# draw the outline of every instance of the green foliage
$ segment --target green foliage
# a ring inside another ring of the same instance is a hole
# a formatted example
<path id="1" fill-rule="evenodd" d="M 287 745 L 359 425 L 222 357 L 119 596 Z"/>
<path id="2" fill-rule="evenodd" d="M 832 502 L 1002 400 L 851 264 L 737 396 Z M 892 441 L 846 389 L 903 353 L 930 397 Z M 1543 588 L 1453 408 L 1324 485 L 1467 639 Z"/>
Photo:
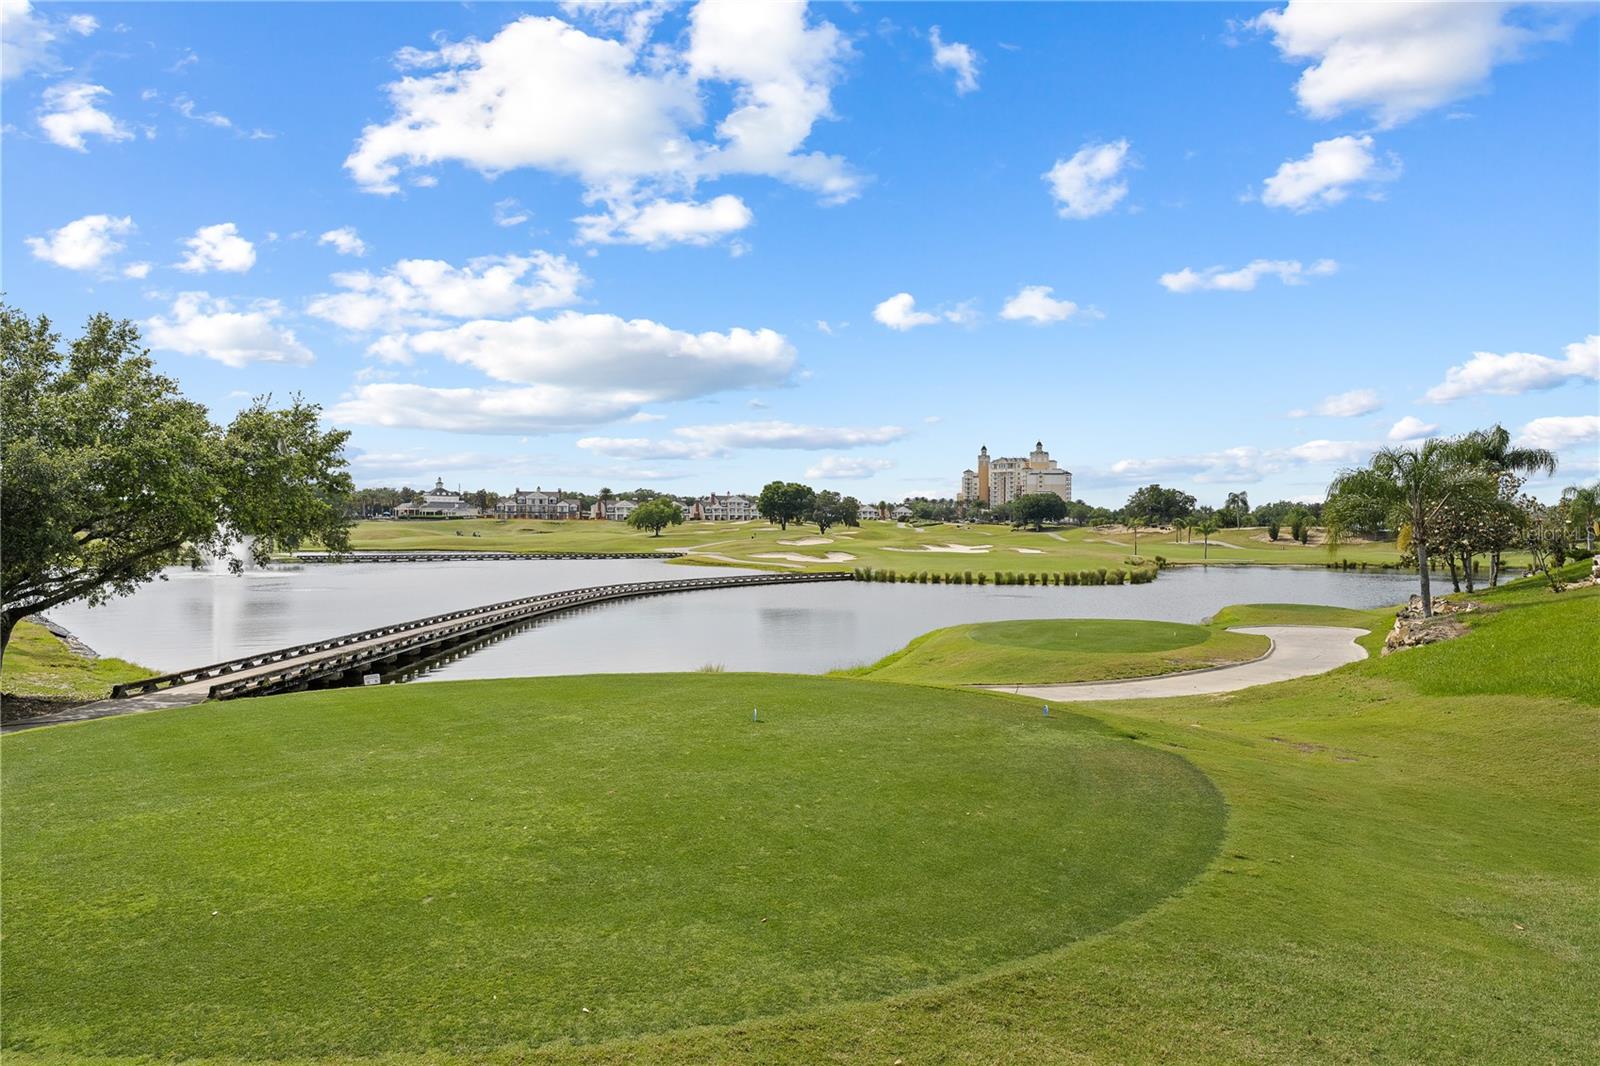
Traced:
<path id="1" fill-rule="evenodd" d="M 156 373 L 133 323 L 100 314 L 89 319 L 82 335 L 64 348 L 47 318 L 30 319 L 15 308 L 0 305 L 0 494 L 5 500 L 6 520 L 0 528 L 0 653 L 18 619 L 78 597 L 97 602 L 130 592 L 174 563 L 222 554 L 242 537 L 254 537 L 250 547 L 258 561 L 313 539 L 337 551 L 348 547 L 347 499 L 353 490 L 343 453 L 348 433 L 320 429 L 320 408 L 294 396 L 287 408 L 272 408 L 269 396 L 255 399 L 224 429 L 210 420 L 204 407 L 182 396 L 175 381 Z"/>
<path id="2" fill-rule="evenodd" d="M 1127 516 L 1143 515 L 1152 517 L 1157 524 L 1166 525 L 1176 519 L 1186 517 L 1193 512 L 1196 502 L 1195 497 L 1176 489 L 1167 489 L 1155 483 L 1134 491 L 1123 508 L 1123 514 Z"/>
<path id="3" fill-rule="evenodd" d="M 757 512 L 764 518 L 786 530 L 789 522 L 802 520 L 810 513 L 815 495 L 814 490 L 802 484 L 773 481 L 764 486 L 756 501 Z"/>
<path id="4" fill-rule="evenodd" d="M 1013 500 L 1010 507 L 1010 520 L 1014 526 L 1029 525 L 1036 531 L 1042 530 L 1044 522 L 1059 522 L 1067 515 L 1067 502 L 1053 493 L 1033 493 L 1020 496 Z"/>
<path id="5" fill-rule="evenodd" d="M 0 692 L 7 696 L 38 697 L 79 701 L 97 700 L 108 696 L 113 685 L 153 676 L 157 672 L 117 658 L 88 658 L 75 653 L 43 626 L 24 621 L 17 625 L 0 669 Z"/>
<path id="6" fill-rule="evenodd" d="M 655 536 L 659 536 L 662 530 L 669 526 L 680 525 L 685 520 L 681 506 L 675 501 L 661 497 L 649 500 L 637 506 L 626 518 L 626 524 L 635 529 L 649 531 Z"/>
<path id="7" fill-rule="evenodd" d="M 1268 536 L 1270 541 L 1275 542 L 1279 541 L 1281 530 L 1281 525 L 1277 519 L 1273 518 L 1268 521 L 1266 527 Z"/>

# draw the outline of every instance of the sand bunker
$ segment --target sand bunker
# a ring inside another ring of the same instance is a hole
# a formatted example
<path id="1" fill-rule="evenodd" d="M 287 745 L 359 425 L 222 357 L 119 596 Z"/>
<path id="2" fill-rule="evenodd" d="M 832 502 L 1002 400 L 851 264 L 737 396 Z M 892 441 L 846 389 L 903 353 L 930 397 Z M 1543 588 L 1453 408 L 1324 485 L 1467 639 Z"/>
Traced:
<path id="1" fill-rule="evenodd" d="M 825 537 L 818 536 L 816 537 L 806 537 L 798 539 L 786 540 L 779 540 L 777 543 L 784 545 L 797 546 L 809 546 L 824 545 L 832 543 L 832 539 Z"/>
<path id="2" fill-rule="evenodd" d="M 1042 550 L 1038 549 L 1019 547 L 1012 549 L 1021 554 L 1045 554 Z"/>
<path id="3" fill-rule="evenodd" d="M 751 557 L 757 559 L 766 559 L 785 560 L 800 563 L 837 563 L 854 561 L 856 557 L 848 553 L 835 551 L 826 553 L 822 557 L 793 553 L 755 553 Z"/>
<path id="4" fill-rule="evenodd" d="M 983 554 L 990 551 L 990 545 L 972 545 L 946 544 L 944 545 L 923 545 L 917 548 L 887 547 L 882 550 L 897 552 L 914 553 L 932 552 L 936 553 Z"/>

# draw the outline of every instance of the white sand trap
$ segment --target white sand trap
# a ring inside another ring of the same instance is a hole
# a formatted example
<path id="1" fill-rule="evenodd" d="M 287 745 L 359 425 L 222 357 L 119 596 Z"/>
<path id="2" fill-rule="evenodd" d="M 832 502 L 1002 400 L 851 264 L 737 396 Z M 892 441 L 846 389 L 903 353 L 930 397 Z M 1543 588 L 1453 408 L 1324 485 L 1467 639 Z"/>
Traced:
<path id="1" fill-rule="evenodd" d="M 798 539 L 786 540 L 779 540 L 777 543 L 784 545 L 795 546 L 808 546 L 825 545 L 833 542 L 830 538 L 818 536 L 819 537 L 807 537 Z"/>
<path id="2" fill-rule="evenodd" d="M 767 559 L 784 560 L 800 563 L 837 563 L 854 561 L 857 557 L 849 553 L 835 551 L 826 553 L 822 557 L 793 553 L 755 553 L 751 557 L 757 559 Z"/>
<path id="3" fill-rule="evenodd" d="M 962 545 L 958 544 L 930 545 L 925 545 L 915 548 L 887 547 L 882 550 L 909 553 L 925 553 L 983 554 L 990 551 L 990 545 Z"/>
<path id="4" fill-rule="evenodd" d="M 1016 547 L 1013 550 L 1021 554 L 1044 554 L 1043 550 L 1030 548 Z"/>
<path id="5" fill-rule="evenodd" d="M 1210 547 L 1215 548 L 1221 547 L 1222 548 L 1237 550 L 1244 550 L 1242 546 L 1219 540 L 1210 542 Z"/>
<path id="6" fill-rule="evenodd" d="M 748 568 L 749 564 L 749 559 L 741 559 L 722 554 L 710 552 L 693 552 L 692 554 L 697 558 L 714 560 Z M 803 566 L 777 561 L 774 565 L 791 570 L 804 570 Z"/>

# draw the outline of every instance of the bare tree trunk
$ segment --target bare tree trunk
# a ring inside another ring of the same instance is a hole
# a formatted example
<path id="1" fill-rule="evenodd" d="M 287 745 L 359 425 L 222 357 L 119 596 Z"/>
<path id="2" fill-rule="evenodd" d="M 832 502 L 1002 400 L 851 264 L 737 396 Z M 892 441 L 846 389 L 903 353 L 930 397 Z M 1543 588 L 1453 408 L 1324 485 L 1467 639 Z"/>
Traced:
<path id="1" fill-rule="evenodd" d="M 1460 578 L 1454 553 L 1450 552 L 1446 552 L 1445 557 L 1446 564 L 1448 567 L 1452 581 L 1453 591 L 1457 592 L 1461 592 Z"/>
<path id="2" fill-rule="evenodd" d="M 1469 553 L 1463 552 L 1462 560 L 1467 592 L 1471 593 L 1475 591 L 1474 575 L 1473 571 L 1474 563 L 1473 556 Z"/>
<path id="3" fill-rule="evenodd" d="M 15 626 L 20 617 L 15 615 L 9 610 L 2 610 L 0 614 L 0 665 L 3 665 L 4 655 Z"/>
<path id="4" fill-rule="evenodd" d="M 1496 549 L 1490 552 L 1490 587 L 1493 588 L 1498 586 L 1500 570 L 1501 555 L 1500 550 Z"/>
<path id="5" fill-rule="evenodd" d="M 1419 501 L 1414 507 L 1412 526 L 1416 559 L 1419 571 L 1420 593 L 1424 617 L 1432 617 L 1433 611 L 1431 585 L 1424 519 Z"/>

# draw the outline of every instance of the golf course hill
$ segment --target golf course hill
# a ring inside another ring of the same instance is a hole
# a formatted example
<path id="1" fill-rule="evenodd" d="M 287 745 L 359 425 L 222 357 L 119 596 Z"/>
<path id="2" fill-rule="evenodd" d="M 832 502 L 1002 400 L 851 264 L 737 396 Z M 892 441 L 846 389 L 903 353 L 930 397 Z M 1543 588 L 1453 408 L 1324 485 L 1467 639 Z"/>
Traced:
<path id="1" fill-rule="evenodd" d="M 4 1041 L 6 1064 L 258 1063 L 787 1062 L 1585 1062 L 1600 1048 L 1600 803 L 1599 590 L 1523 581 L 1479 593 L 1460 638 L 1377 657 L 1394 612 L 1272 606 L 1228 611 L 1205 627 L 1078 625 L 1080 649 L 1052 626 L 945 630 L 867 677 L 712 674 L 594 676 L 381 686 L 210 704 L 5 736 Z M 1357 625 L 1372 657 L 1319 676 L 1205 697 L 1091 703 L 1043 715 L 1038 701 L 957 687 L 1053 657 L 1087 677 L 1093 656 L 1200 657 L 1228 624 Z M 918 662 L 948 640 L 961 662 Z"/>

